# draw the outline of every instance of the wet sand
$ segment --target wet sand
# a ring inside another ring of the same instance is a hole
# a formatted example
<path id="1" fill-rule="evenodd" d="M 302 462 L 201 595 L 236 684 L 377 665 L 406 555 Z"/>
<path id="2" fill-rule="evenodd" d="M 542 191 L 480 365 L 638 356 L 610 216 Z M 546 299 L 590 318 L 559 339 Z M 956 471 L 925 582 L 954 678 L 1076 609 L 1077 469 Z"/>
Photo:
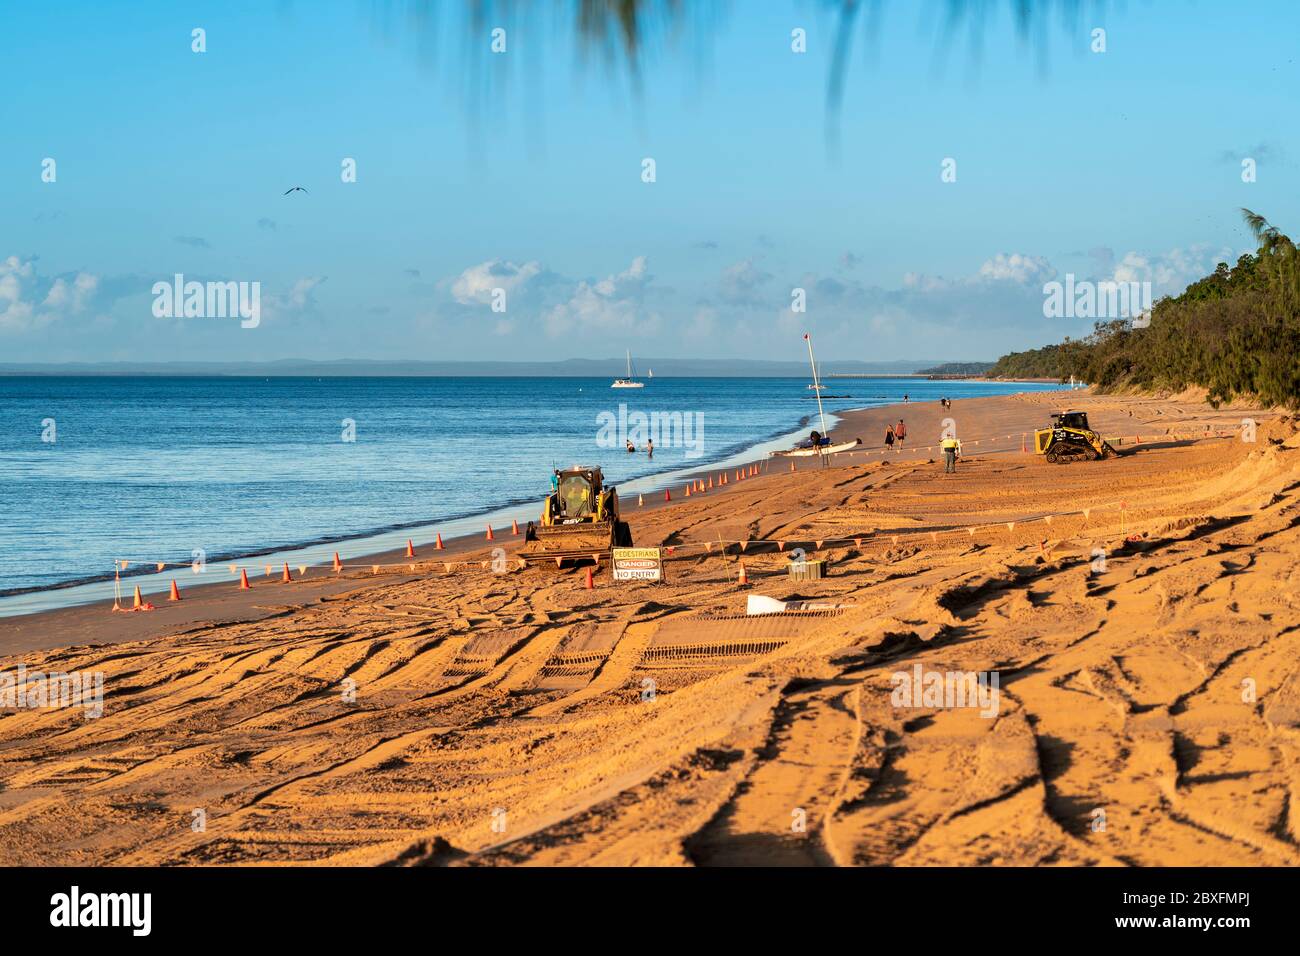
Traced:
<path id="1" fill-rule="evenodd" d="M 1213 412 L 1191 402 L 1032 394 L 848 413 L 832 438 L 863 437 L 861 452 L 834 462 L 772 460 L 765 473 L 683 501 L 623 504 L 638 544 L 671 547 L 666 582 L 626 584 L 544 566 L 493 574 L 485 542 L 465 541 L 410 570 L 271 583 L 240 593 L 231 581 L 150 613 L 116 615 L 99 606 L 0 621 L 0 667 L 104 673 L 104 715 L 87 720 L 79 709 L 6 709 L 0 719 L 0 862 L 11 864 L 295 864 L 1296 865 L 1300 623 L 1300 445 L 1290 421 L 1261 425 L 1257 443 L 1208 436 L 1241 422 L 1241 412 Z M 1063 405 L 1085 408 L 1106 435 L 1143 435 L 1143 443 L 1117 460 L 1056 466 L 1020 452 L 1021 438 Z M 1001 687 L 996 717 L 969 707 L 897 706 L 893 674 L 923 672 L 997 673 Z M 842 610 L 745 618 L 747 595 L 822 597 Z M 933 449 L 944 417 L 954 418 L 966 448 L 957 475 L 945 475 Z M 791 581 L 787 553 L 797 546 L 831 563 L 822 581 Z M 879 453 L 885 423 L 903 415 L 912 437 L 902 453 Z"/>

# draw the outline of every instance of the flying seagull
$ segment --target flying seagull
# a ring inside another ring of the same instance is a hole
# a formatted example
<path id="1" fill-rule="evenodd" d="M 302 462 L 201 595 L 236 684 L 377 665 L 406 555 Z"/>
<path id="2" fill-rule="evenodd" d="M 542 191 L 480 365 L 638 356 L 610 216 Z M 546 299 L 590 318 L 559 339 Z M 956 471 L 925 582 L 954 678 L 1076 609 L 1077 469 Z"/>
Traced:
<path id="1" fill-rule="evenodd" d="M 303 187 L 299 186 L 295 186 L 285 191 L 283 195 L 287 195 L 295 191 L 301 191 L 309 194 L 307 190 Z"/>

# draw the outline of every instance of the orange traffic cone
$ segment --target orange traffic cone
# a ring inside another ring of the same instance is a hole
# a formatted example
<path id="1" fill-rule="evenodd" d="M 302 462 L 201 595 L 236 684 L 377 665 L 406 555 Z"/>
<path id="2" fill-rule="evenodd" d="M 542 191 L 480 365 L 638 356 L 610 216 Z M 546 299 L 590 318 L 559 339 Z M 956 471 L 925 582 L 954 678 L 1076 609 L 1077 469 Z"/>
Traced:
<path id="1" fill-rule="evenodd" d="M 240 587 L 241 590 L 247 590 L 252 588 L 248 580 L 246 569 L 241 568 L 240 571 L 241 576 Z"/>
<path id="2" fill-rule="evenodd" d="M 790 463 L 790 470 L 792 473 L 796 471 L 796 463 L 792 460 Z"/>
<path id="3" fill-rule="evenodd" d="M 138 585 L 134 589 L 133 609 L 140 609 L 143 605 L 143 601 L 141 591 Z"/>
<path id="4" fill-rule="evenodd" d="M 413 542 L 410 538 L 408 540 L 406 551 L 406 557 L 415 557 L 415 552 L 413 546 Z"/>
<path id="5" fill-rule="evenodd" d="M 742 560 L 739 565 L 738 584 L 745 584 L 749 583 L 745 567 Z"/>
<path id="6" fill-rule="evenodd" d="M 664 501 L 671 501 L 671 495 L 669 489 L 665 489 L 664 494 Z"/>
<path id="7" fill-rule="evenodd" d="M 444 545 L 440 534 L 439 532 L 436 536 L 435 550 L 444 550 Z"/>
<path id="8" fill-rule="evenodd" d="M 644 498 L 643 494 L 638 494 L 638 507 L 644 507 Z"/>
<path id="9" fill-rule="evenodd" d="M 711 491 L 713 487 L 713 477 L 711 474 L 708 479 L 708 487 Z"/>
<path id="10" fill-rule="evenodd" d="M 512 519 L 512 535 L 518 536 L 520 533 L 518 526 L 517 521 L 518 520 Z"/>
<path id="11" fill-rule="evenodd" d="M 340 572 L 342 568 L 342 566 L 338 552 L 336 551 L 333 558 L 333 569 L 336 574 Z"/>
<path id="12" fill-rule="evenodd" d="M 281 578 L 282 583 L 290 583 L 292 579 L 288 565 L 286 561 L 283 565 L 282 580 Z"/>
<path id="13" fill-rule="evenodd" d="M 1027 433 L 1022 433 L 1022 453 L 1028 453 L 1027 444 Z"/>
<path id="14" fill-rule="evenodd" d="M 594 576 L 592 567 L 588 567 L 586 570 L 585 579 L 585 589 L 594 589 Z"/>
<path id="15" fill-rule="evenodd" d="M 177 582 L 173 579 L 171 583 L 169 598 L 170 601 L 177 602 L 181 601 L 181 597 L 178 589 Z"/>
<path id="16" fill-rule="evenodd" d="M 490 524 L 488 524 L 486 530 L 485 540 L 494 540 L 494 535 L 493 530 Z"/>

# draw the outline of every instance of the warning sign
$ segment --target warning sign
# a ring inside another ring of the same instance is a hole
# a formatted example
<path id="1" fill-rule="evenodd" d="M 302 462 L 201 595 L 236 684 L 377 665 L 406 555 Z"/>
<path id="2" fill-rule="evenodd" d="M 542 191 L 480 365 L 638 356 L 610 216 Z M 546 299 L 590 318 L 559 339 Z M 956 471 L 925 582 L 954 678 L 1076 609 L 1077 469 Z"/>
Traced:
<path id="1" fill-rule="evenodd" d="M 661 548 L 613 548 L 612 553 L 612 562 L 613 580 L 662 581 L 662 563 Z"/>

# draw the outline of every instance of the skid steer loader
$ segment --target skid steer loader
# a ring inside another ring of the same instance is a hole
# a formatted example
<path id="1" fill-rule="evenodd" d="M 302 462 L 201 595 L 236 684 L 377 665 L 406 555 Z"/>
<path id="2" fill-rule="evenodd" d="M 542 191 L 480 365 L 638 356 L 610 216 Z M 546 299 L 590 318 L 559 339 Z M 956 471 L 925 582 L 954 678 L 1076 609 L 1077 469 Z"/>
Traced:
<path id="1" fill-rule="evenodd" d="M 1100 434 L 1090 429 L 1086 411 L 1067 411 L 1051 415 L 1052 424 L 1049 428 L 1037 430 L 1035 434 L 1035 452 L 1045 456 L 1047 461 L 1054 464 L 1078 461 L 1092 461 L 1115 456 L 1117 452 Z"/>
<path id="2" fill-rule="evenodd" d="M 554 492 L 545 499 L 539 521 L 527 523 L 525 542 L 518 555 L 530 563 L 553 559 L 559 567 L 566 561 L 589 559 L 599 560 L 609 558 L 612 547 L 628 547 L 633 544 L 629 525 L 621 520 L 616 487 L 604 487 L 601 467 L 575 465 L 571 469 L 555 470 Z"/>

